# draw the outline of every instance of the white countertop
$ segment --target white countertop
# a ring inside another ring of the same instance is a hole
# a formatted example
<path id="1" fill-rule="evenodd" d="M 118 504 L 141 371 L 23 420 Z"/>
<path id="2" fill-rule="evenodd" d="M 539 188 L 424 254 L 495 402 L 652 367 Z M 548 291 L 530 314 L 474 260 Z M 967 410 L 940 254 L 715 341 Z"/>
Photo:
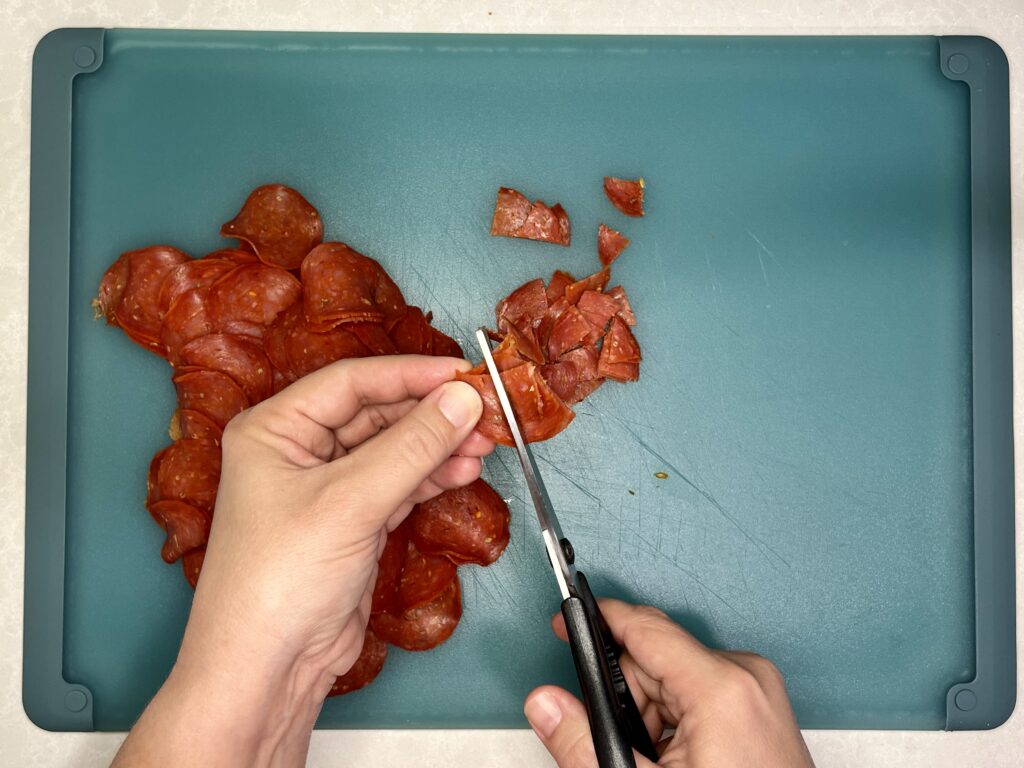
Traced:
<path id="1" fill-rule="evenodd" d="M 32 53 L 39 37 L 55 27 L 150 27 L 287 30 L 536 33 L 724 34 L 973 34 L 989 36 L 1002 46 L 1010 62 L 1012 136 L 1021 137 L 1024 72 L 1024 4 L 1018 0 L 969 1 L 907 0 L 704 0 L 689 3 L 664 0 L 521 0 L 506 4 L 490 0 L 269 0 L 259 3 L 236 0 L 97 0 L 85 4 L 64 0 L 7 0 L 0 9 L 0 406 L 0 764 L 15 766 L 107 766 L 123 737 L 119 734 L 52 734 L 30 724 L 21 707 L 22 591 L 24 536 L 25 387 L 26 383 L 30 86 Z M 314 733 L 308 764 L 315 766 L 442 766 L 446 768 L 552 765 L 530 730 L 516 731 L 324 731 Z M 890 765 L 938 768 L 968 766 L 1019 766 L 1024 758 L 1024 714 L 1020 706 L 1007 724 L 995 731 L 967 733 L 810 731 L 805 735 L 819 768 Z M 1015 378 L 1019 383 L 1024 349 L 1024 284 L 1021 271 L 1024 250 L 1024 157 L 1020 141 L 1012 147 Z M 1024 451 L 1017 449 L 1017 637 L 1024 637 L 1024 534 Z M 1024 393 L 1017 387 L 1014 404 L 1016 433 L 1020 435 Z M 1018 692 L 1024 689 L 1024 643 L 1018 642 Z"/>

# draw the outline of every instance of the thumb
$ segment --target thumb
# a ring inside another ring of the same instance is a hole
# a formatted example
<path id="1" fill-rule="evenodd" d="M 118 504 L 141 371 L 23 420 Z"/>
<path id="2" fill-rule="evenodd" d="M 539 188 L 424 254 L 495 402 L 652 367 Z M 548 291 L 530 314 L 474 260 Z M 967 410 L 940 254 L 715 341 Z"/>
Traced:
<path id="1" fill-rule="evenodd" d="M 525 701 L 524 712 L 532 728 L 560 768 L 599 768 L 586 710 L 577 698 L 563 689 L 553 686 L 542 686 L 531 692 Z M 634 752 L 637 768 L 652 768 L 655 764 Z"/>
<path id="2" fill-rule="evenodd" d="M 361 446 L 350 455 L 350 465 L 358 465 L 360 476 L 373 478 L 372 498 L 375 505 L 390 512 L 401 504 L 439 467 L 452 455 L 473 430 L 482 412 L 482 402 L 476 390 L 466 383 L 451 380 L 437 388 L 398 421 Z"/>

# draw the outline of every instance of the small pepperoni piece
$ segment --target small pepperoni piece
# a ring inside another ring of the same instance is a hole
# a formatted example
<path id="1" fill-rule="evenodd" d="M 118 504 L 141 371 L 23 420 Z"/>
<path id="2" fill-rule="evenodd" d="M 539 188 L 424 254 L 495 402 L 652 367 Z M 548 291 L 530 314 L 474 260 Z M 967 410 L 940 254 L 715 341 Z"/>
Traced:
<path id="1" fill-rule="evenodd" d="M 436 647 L 448 639 L 454 631 L 462 615 L 461 592 L 458 575 L 434 601 L 408 611 L 399 616 L 384 612 L 372 614 L 370 618 L 370 627 L 379 637 L 387 642 L 409 651 L 423 651 Z"/>
<path id="2" fill-rule="evenodd" d="M 208 303 L 210 319 L 219 330 L 232 333 L 248 335 L 261 335 L 260 326 L 270 325 L 280 313 L 299 300 L 302 294 L 302 287 L 298 280 L 288 271 L 257 262 L 240 264 L 216 281 L 209 289 Z"/>
<path id="3" fill-rule="evenodd" d="M 611 378 L 621 382 L 638 380 L 639 376 L 639 366 L 641 359 L 641 353 L 638 343 L 627 325 L 617 316 L 612 322 L 602 344 L 598 367 L 598 372 L 601 376 Z"/>
<path id="4" fill-rule="evenodd" d="M 500 187 L 498 191 L 491 227 L 491 236 L 515 237 L 517 233 L 525 223 L 531 211 L 531 203 L 526 197 L 516 190 L 510 188 Z"/>
<path id="5" fill-rule="evenodd" d="M 347 694 L 365 687 L 377 677 L 383 668 L 387 655 L 387 644 L 376 635 L 368 626 L 365 630 L 363 646 L 356 661 L 349 671 L 342 675 L 337 677 L 327 695 L 329 697 Z"/>
<path id="6" fill-rule="evenodd" d="M 536 442 L 548 439 L 565 429 L 574 417 L 573 411 L 557 396 L 543 379 L 537 366 L 532 363 L 525 363 L 500 373 L 526 442 Z M 514 444 L 490 375 L 458 372 L 454 378 L 470 384 L 478 391 L 483 402 L 483 411 L 476 430 L 486 437 L 498 443 L 509 446 Z"/>
<path id="7" fill-rule="evenodd" d="M 197 586 L 206 553 L 206 546 L 200 548 L 187 553 L 183 556 L 182 561 L 183 569 L 185 577 L 194 590 Z"/>
<path id="8" fill-rule="evenodd" d="M 561 270 L 556 270 L 553 274 L 546 289 L 546 295 L 549 305 L 559 299 L 564 297 L 566 287 L 571 284 L 576 282 L 576 278 L 569 273 Z"/>
<path id="9" fill-rule="evenodd" d="M 534 324 L 538 323 L 548 310 L 548 301 L 543 280 L 538 278 L 527 282 L 516 289 L 497 304 L 495 311 L 497 325 L 500 329 L 507 323 L 514 325 L 521 325 L 524 320 Z"/>
<path id="10" fill-rule="evenodd" d="M 273 379 L 271 364 L 261 343 L 250 338 L 228 334 L 214 333 L 194 339 L 181 348 L 180 357 L 184 365 L 216 371 L 226 374 L 241 388 L 250 404 L 257 404 L 272 394 Z"/>
<path id="11" fill-rule="evenodd" d="M 570 361 L 563 360 L 540 366 L 540 374 L 559 398 L 569 405 L 574 404 L 579 380 L 579 376 L 576 366 Z"/>
<path id="12" fill-rule="evenodd" d="M 623 213 L 629 216 L 640 217 L 644 215 L 644 207 L 643 209 L 645 183 L 643 177 L 636 180 L 630 180 L 611 177 L 604 177 L 604 190 L 607 197 L 614 206 Z"/>
<path id="13" fill-rule="evenodd" d="M 459 563 L 474 563 L 485 566 L 495 562 L 508 544 L 510 535 L 509 526 L 510 516 L 507 504 L 485 480 L 479 479 L 466 486 L 446 491 L 431 500 L 419 504 L 409 516 L 413 539 L 420 551 L 445 556 Z"/>
<path id="14" fill-rule="evenodd" d="M 600 334 L 577 307 L 571 306 L 554 321 L 547 346 L 548 359 L 556 360 L 569 351 L 581 346 L 588 341 L 592 343 L 600 338 Z"/>
<path id="15" fill-rule="evenodd" d="M 514 189 L 499 187 L 491 227 L 491 236 L 502 236 L 548 242 L 566 246 L 570 245 L 571 231 L 569 217 L 560 203 L 550 207 L 538 199 L 531 204 L 527 198 Z"/>
<path id="16" fill-rule="evenodd" d="M 583 293 L 588 290 L 603 291 L 610 277 L 610 272 L 607 267 L 600 271 L 578 281 L 566 287 L 565 292 L 565 299 L 571 305 L 576 305 Z"/>
<path id="17" fill-rule="evenodd" d="M 184 410 L 192 410 L 200 412 L 218 426 L 223 429 L 232 418 L 250 405 L 242 389 L 227 375 L 219 372 L 203 369 L 184 368 L 178 371 L 172 379 L 176 389 L 180 408 Z"/>
<path id="18" fill-rule="evenodd" d="M 617 302 L 619 308 L 617 314 L 628 326 L 636 326 L 636 318 L 632 310 L 627 294 L 622 286 L 615 286 L 607 291 L 607 295 L 612 298 Z"/>
<path id="19" fill-rule="evenodd" d="M 607 327 L 612 317 L 620 311 L 620 305 L 613 296 L 588 289 L 582 293 L 577 302 L 576 307 L 593 326 L 603 332 Z"/>
<path id="20" fill-rule="evenodd" d="M 215 502 L 221 467 L 221 449 L 219 444 L 211 440 L 181 439 L 172 444 L 160 454 L 155 479 L 155 490 L 151 492 L 153 503 L 164 500 L 176 500 L 207 510 L 212 510 Z"/>
<path id="21" fill-rule="evenodd" d="M 617 231 L 600 223 L 598 237 L 598 251 L 600 260 L 603 265 L 607 267 L 614 261 L 629 244 L 630 240 Z"/>
<path id="22" fill-rule="evenodd" d="M 322 241 L 323 229 L 321 217 L 315 208 L 296 190 L 280 184 L 272 184 L 259 187 L 252 191 L 236 216 L 221 227 L 221 236 L 237 238 L 249 244 L 262 262 L 289 270 L 298 268 L 306 254 Z"/>
<path id="23" fill-rule="evenodd" d="M 174 563 L 185 554 L 206 545 L 209 536 L 211 517 L 208 511 L 182 501 L 171 499 L 163 499 L 152 504 L 148 510 L 166 532 L 166 539 L 161 550 L 161 557 L 168 564 Z"/>

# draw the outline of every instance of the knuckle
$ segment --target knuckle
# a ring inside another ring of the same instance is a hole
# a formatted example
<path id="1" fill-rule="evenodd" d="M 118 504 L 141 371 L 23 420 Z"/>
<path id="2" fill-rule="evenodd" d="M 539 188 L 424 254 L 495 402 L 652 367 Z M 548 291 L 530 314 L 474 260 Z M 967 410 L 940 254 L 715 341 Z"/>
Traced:
<path id="1" fill-rule="evenodd" d="M 728 662 L 720 677 L 719 693 L 725 704 L 734 709 L 742 708 L 746 709 L 757 702 L 763 696 L 763 692 L 754 674 L 739 665 Z"/>

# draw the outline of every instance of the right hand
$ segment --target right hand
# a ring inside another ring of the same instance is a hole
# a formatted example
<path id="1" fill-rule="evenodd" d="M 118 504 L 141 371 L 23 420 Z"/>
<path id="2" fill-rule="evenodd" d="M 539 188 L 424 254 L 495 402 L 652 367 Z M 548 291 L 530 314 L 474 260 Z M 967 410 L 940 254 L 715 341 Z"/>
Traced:
<path id="1" fill-rule="evenodd" d="M 676 768 L 813 768 L 813 761 L 798 728 L 780 673 L 771 662 L 752 653 L 710 650 L 657 609 L 610 600 L 600 600 L 601 609 L 617 641 L 624 647 L 620 665 L 660 756 L 658 765 Z M 587 715 L 582 703 L 570 693 L 554 686 L 541 686 L 530 693 L 523 708 L 531 725 L 560 768 L 598 768 Z M 566 641 L 565 622 L 560 614 L 553 619 L 554 632 Z M 650 768 L 655 764 L 636 754 L 638 768 Z M 673 728 L 675 732 L 661 741 L 664 730 Z"/>

